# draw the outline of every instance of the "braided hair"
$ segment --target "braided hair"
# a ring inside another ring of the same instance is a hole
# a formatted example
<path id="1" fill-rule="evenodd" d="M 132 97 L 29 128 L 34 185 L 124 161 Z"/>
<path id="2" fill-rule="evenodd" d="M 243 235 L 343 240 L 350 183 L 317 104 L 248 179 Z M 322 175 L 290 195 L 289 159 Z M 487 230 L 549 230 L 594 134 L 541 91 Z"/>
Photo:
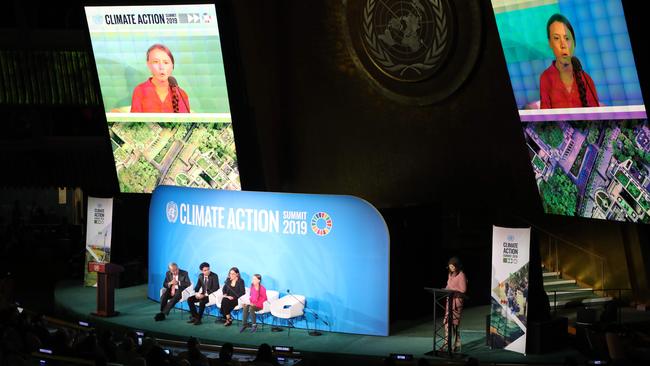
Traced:
<path id="1" fill-rule="evenodd" d="M 573 71 L 574 79 L 578 88 L 579 96 L 583 107 L 588 107 L 588 103 L 586 95 L 586 88 L 583 77 L 583 71 L 581 63 L 577 57 L 573 56 L 572 55 L 571 60 Z M 547 22 L 547 38 L 550 39 L 550 28 L 551 24 L 555 22 L 559 22 L 565 25 L 570 32 L 574 42 L 575 47 L 575 33 L 573 28 L 571 24 L 568 19 L 564 16 L 560 14 L 556 13 L 551 16 Z"/>
<path id="2" fill-rule="evenodd" d="M 172 95 L 172 104 L 174 113 L 179 113 L 179 99 L 177 91 L 177 87 L 170 87 Z"/>
<path id="3" fill-rule="evenodd" d="M 167 54 L 170 58 L 173 66 L 175 63 L 173 55 L 170 49 L 166 46 L 162 44 L 156 43 L 149 47 L 146 53 L 146 58 L 148 62 L 149 58 L 149 55 L 152 50 L 157 49 L 161 50 Z M 174 113 L 179 113 L 179 99 L 178 95 L 177 86 L 172 87 L 170 84 L 170 91 L 172 95 L 172 104 Z"/>
<path id="4" fill-rule="evenodd" d="M 574 76 L 575 81 L 578 88 L 579 96 L 583 107 L 588 107 L 588 103 L 586 95 L 586 89 L 583 77 L 583 71 L 581 63 L 577 57 L 572 57 L 571 60 Z"/>

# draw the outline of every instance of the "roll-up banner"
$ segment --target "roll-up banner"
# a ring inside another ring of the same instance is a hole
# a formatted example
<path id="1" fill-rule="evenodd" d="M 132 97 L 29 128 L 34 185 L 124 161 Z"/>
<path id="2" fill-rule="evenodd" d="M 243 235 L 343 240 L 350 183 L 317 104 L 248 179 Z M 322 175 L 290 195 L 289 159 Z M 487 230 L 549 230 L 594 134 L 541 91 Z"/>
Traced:
<path id="1" fill-rule="evenodd" d="M 208 262 L 212 272 L 217 274 L 222 286 L 230 267 L 238 267 L 247 288 L 254 273 L 262 274 L 262 286 L 279 292 L 280 296 L 305 295 L 307 308 L 305 316 L 292 321 L 296 327 L 350 333 L 387 336 L 389 331 L 389 233 L 383 217 L 371 204 L 357 197 L 348 196 L 216 190 L 166 186 L 159 186 L 152 195 L 149 220 L 149 267 L 148 298 L 157 301 L 168 263 L 174 262 L 190 273 L 191 281 L 196 284 L 201 262 Z"/>
<path id="2" fill-rule="evenodd" d="M 500 348 L 521 353 L 526 353 L 527 310 L 528 298 L 529 265 L 530 251 L 530 238 L 531 232 L 530 228 L 508 228 L 493 226 L 491 301 L 490 330 L 490 343 L 493 348 Z"/>
<path id="3" fill-rule="evenodd" d="M 111 235 L 112 231 L 112 222 L 113 198 L 102 198 L 88 197 L 87 219 L 86 232 L 86 250 L 84 270 L 84 284 L 87 286 L 96 286 L 97 280 L 97 274 L 94 272 L 88 272 L 88 262 L 110 262 Z"/>

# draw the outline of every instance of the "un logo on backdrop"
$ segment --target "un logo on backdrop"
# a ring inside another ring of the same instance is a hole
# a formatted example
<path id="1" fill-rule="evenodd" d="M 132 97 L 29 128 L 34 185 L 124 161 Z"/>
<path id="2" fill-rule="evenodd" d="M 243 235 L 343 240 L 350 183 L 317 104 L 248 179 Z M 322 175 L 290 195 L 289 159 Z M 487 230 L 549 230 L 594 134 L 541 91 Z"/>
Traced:
<path id="1" fill-rule="evenodd" d="M 175 223 L 178 217 L 178 208 L 177 204 L 173 201 L 169 201 L 166 206 L 166 214 L 167 218 L 170 223 Z"/>

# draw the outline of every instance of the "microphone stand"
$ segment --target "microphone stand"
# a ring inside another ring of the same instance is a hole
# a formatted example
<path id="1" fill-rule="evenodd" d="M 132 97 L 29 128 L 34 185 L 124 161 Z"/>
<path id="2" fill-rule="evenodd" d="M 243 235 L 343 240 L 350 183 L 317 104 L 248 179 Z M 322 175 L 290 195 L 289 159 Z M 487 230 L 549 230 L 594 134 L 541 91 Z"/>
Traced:
<path id="1" fill-rule="evenodd" d="M 307 323 L 308 335 L 313 336 L 321 336 L 322 332 L 318 331 L 316 328 L 316 320 L 319 320 L 329 327 L 329 323 L 324 320 L 320 319 L 318 315 L 315 311 L 310 308 L 307 307 L 306 303 L 302 301 L 298 298 L 292 294 L 291 295 L 290 289 L 287 289 L 287 294 L 303 305 L 305 310 L 308 310 L 314 317 L 314 330 L 310 332 L 308 325 L 308 320 Z"/>

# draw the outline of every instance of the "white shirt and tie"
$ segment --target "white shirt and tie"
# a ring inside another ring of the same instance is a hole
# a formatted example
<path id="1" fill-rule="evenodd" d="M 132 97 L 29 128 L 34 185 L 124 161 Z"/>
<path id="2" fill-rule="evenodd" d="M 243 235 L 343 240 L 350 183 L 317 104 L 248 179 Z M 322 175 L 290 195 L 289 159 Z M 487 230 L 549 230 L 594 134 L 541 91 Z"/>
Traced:
<path id="1" fill-rule="evenodd" d="M 171 295 L 174 296 L 176 291 L 177 291 L 179 287 L 178 286 L 179 281 L 178 278 L 178 274 L 174 274 L 176 275 L 173 275 L 173 282 L 174 280 L 176 284 L 171 286 Z"/>
<path id="2" fill-rule="evenodd" d="M 208 277 L 206 276 L 204 276 L 203 287 L 203 294 L 206 295 L 207 293 L 207 289 Z"/>

